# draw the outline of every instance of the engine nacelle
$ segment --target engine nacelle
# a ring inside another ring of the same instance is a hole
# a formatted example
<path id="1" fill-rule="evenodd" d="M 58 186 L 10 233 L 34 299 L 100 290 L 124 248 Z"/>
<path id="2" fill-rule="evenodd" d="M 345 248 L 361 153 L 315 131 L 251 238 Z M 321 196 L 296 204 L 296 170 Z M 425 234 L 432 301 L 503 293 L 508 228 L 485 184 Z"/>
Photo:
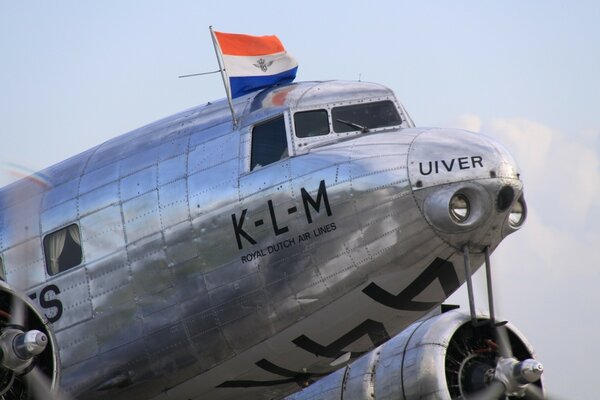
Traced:
<path id="1" fill-rule="evenodd" d="M 49 321 L 34 305 L 27 296 L 13 288 L 4 281 L 0 281 L 0 398 L 14 400 L 29 399 L 33 390 L 45 392 L 56 389 L 60 381 L 60 364 L 57 343 Z M 34 383 L 36 388 L 29 388 Z"/>
<path id="2" fill-rule="evenodd" d="M 470 316 L 458 310 L 452 310 L 415 323 L 387 342 L 343 368 L 318 381 L 309 387 L 286 398 L 288 400 L 375 400 L 379 399 L 392 400 L 414 400 L 418 399 L 437 400 L 463 399 L 484 389 L 492 379 L 499 357 L 494 332 L 486 317 L 481 316 L 476 328 L 471 322 Z M 534 357 L 533 349 L 522 334 L 509 323 L 506 327 L 514 358 L 520 361 Z M 541 387 L 541 381 L 533 383 Z"/>

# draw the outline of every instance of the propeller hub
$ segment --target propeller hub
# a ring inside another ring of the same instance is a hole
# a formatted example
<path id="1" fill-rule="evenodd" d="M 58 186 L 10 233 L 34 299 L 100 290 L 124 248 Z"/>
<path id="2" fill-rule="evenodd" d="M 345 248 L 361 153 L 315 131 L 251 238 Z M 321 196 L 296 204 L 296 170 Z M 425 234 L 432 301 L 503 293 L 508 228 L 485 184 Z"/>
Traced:
<path id="1" fill-rule="evenodd" d="M 535 360 L 529 359 L 523 361 L 519 361 L 512 357 L 500 357 L 494 375 L 494 380 L 501 382 L 504 386 L 506 395 L 521 397 L 525 394 L 525 390 L 528 385 L 539 380 L 543 372 L 543 368 L 542 364 Z"/>
<path id="2" fill-rule="evenodd" d="M 4 330 L 0 336 L 0 350 L 2 354 L 1 362 L 2 366 L 14 372 L 19 373 L 25 370 L 33 362 L 33 357 L 41 353 L 45 350 L 48 340 L 47 336 L 43 333 L 37 330 L 32 330 L 25 332 L 19 329 L 9 328 Z"/>

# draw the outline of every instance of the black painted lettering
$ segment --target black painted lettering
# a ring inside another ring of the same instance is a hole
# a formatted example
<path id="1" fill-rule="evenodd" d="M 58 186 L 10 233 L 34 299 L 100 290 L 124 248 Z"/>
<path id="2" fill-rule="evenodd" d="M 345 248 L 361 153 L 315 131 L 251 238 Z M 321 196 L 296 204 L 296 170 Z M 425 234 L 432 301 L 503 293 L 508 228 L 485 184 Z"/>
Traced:
<path id="1" fill-rule="evenodd" d="M 52 324 L 57 321 L 61 318 L 63 311 L 63 305 L 61 301 L 57 298 L 47 299 L 45 295 L 52 293 L 56 295 L 60 294 L 60 289 L 55 285 L 50 285 L 45 287 L 41 290 L 39 299 L 40 305 L 43 309 L 55 309 L 55 314 L 51 316 L 45 315 Z"/>
<path id="2" fill-rule="evenodd" d="M 451 159 L 449 165 L 447 164 L 445 160 L 443 160 L 441 161 L 443 165 L 448 172 L 452 171 L 453 166 L 455 161 L 455 159 Z"/>
<path id="3" fill-rule="evenodd" d="M 472 156 L 471 159 L 473 168 L 477 167 L 475 166 L 478 165 L 479 165 L 479 167 L 483 168 L 482 157 L 480 156 Z"/>
<path id="4" fill-rule="evenodd" d="M 459 157 L 458 160 L 459 166 L 461 170 L 470 168 L 468 161 L 468 157 Z"/>
<path id="5" fill-rule="evenodd" d="M 428 175 L 432 173 L 432 164 L 430 160 L 428 163 L 428 170 L 426 173 L 423 169 L 423 164 L 421 161 L 419 164 L 420 173 L 423 175 Z"/>
<path id="6" fill-rule="evenodd" d="M 306 215 L 307 220 L 308 224 L 313 222 L 312 216 L 309 207 L 309 203 L 314 210 L 318 213 L 320 212 L 321 202 L 323 200 L 328 217 L 332 215 L 331 209 L 329 204 L 328 199 L 326 188 L 324 180 L 321 180 L 317 194 L 316 202 L 305 189 L 301 188 L 302 199 Z"/>
<path id="7" fill-rule="evenodd" d="M 236 214 L 231 215 L 234 231 L 239 250 L 240 248 L 240 251 L 243 247 L 241 240 L 241 237 L 244 237 L 247 241 L 253 245 L 255 245 L 257 242 L 246 232 L 242 228 L 247 211 L 247 209 L 244 209 L 241 214 L 239 222 L 238 223 Z"/>
<path id="8" fill-rule="evenodd" d="M 281 228 L 279 228 L 277 222 L 275 214 L 275 212 L 272 200 L 268 200 L 268 206 L 272 223 L 273 229 L 276 236 L 283 234 L 289 231 L 288 227 L 285 226 Z"/>

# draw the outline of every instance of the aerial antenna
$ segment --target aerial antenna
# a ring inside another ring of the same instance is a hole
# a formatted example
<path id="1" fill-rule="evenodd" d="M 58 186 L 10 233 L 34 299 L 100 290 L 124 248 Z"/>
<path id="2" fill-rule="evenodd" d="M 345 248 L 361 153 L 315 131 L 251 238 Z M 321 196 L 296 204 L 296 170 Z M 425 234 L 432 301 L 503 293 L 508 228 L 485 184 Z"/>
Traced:
<path id="1" fill-rule="evenodd" d="M 361 77 L 362 73 L 359 73 L 358 80 L 358 82 L 361 82 Z"/>
<path id="2" fill-rule="evenodd" d="M 197 76 L 206 75 L 217 73 L 221 72 L 221 70 L 218 70 L 214 71 L 198 73 L 183 75 L 178 76 L 178 78 L 184 78 Z"/>

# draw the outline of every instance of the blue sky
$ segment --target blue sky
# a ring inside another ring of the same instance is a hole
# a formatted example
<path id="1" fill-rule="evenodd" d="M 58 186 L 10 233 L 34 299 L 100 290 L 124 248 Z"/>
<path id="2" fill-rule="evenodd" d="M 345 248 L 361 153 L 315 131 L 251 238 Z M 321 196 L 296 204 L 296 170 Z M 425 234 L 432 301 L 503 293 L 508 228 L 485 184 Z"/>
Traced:
<path id="1" fill-rule="evenodd" d="M 595 248 L 600 241 L 600 123 L 597 116 L 600 103 L 600 2 L 517 1 L 487 2 L 478 1 L 376 2 L 342 1 L 285 2 L 266 0 L 252 2 L 140 1 L 110 1 L 96 2 L 67 1 L 55 2 L 28 1 L 0 2 L 0 164 L 0 184 L 11 182 L 12 163 L 36 171 L 120 134 L 176 112 L 224 96 L 219 75 L 178 80 L 177 75 L 217 69 L 208 29 L 211 24 L 218 30 L 254 34 L 277 34 L 300 63 L 298 80 L 345 79 L 375 81 L 393 88 L 419 126 L 462 127 L 495 136 L 513 151 L 522 168 L 530 214 L 527 226 L 504 242 L 493 256 L 500 311 L 530 338 L 546 368 L 546 382 L 551 391 L 566 398 L 591 398 L 595 392 L 596 361 L 600 358 L 600 346 L 596 339 L 600 324 L 594 317 L 600 303 L 598 263 Z M 463 290 L 451 299 L 466 304 Z"/>

